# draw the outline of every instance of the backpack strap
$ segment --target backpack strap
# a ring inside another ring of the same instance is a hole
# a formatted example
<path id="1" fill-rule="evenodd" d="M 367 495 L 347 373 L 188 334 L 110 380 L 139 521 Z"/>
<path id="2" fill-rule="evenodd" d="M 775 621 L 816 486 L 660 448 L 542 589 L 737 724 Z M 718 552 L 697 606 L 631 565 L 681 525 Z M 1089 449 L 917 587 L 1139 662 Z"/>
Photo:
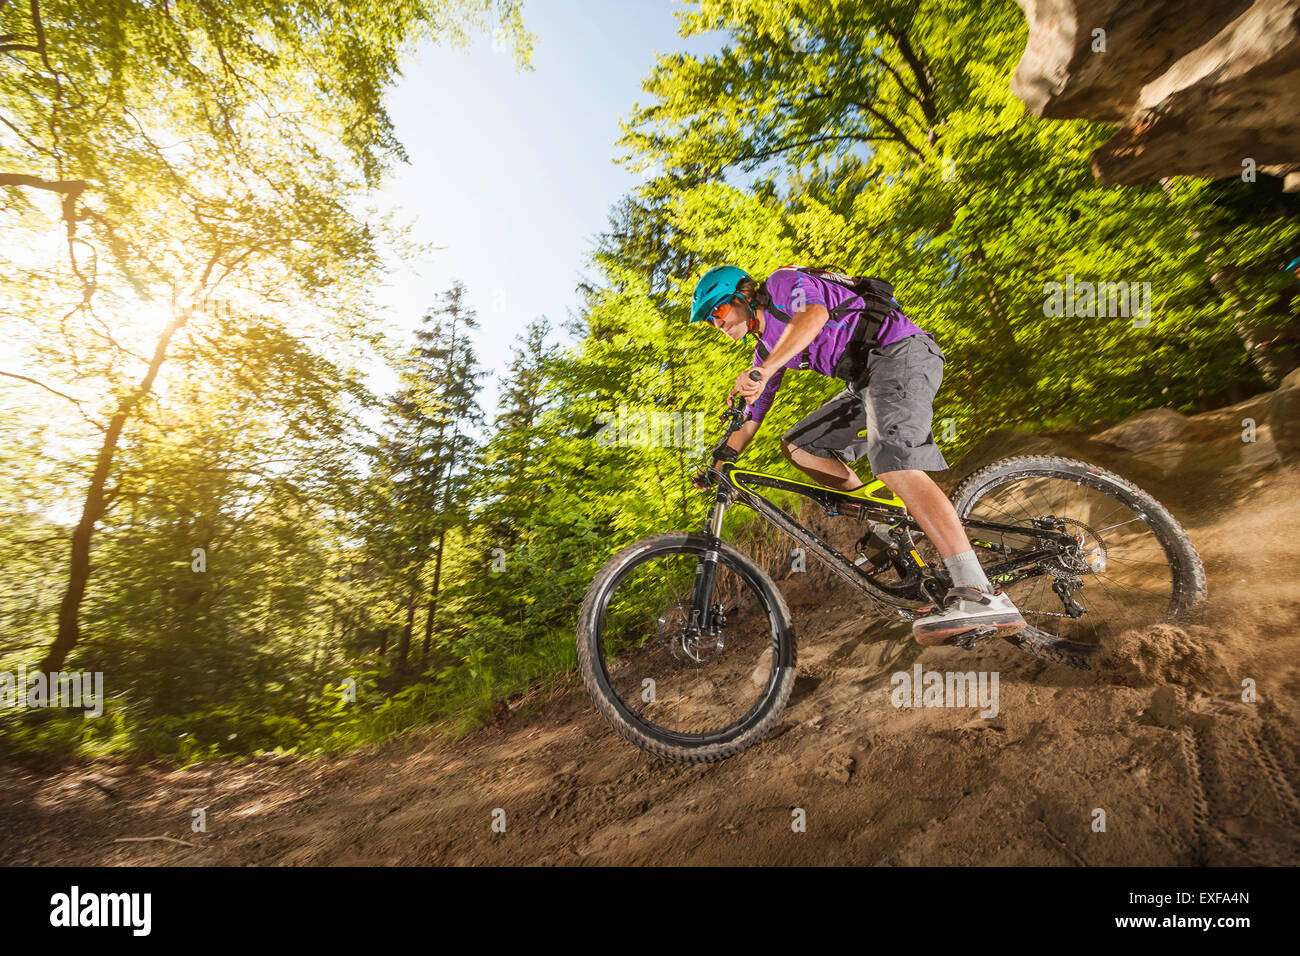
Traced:
<path id="1" fill-rule="evenodd" d="M 898 306 L 892 302 L 865 301 L 862 305 L 855 304 L 853 300 L 848 300 L 831 310 L 830 317 L 835 318 L 855 310 L 861 312 L 849 342 L 854 345 L 865 343 L 873 348 L 886 316 Z"/>
<path id="2" fill-rule="evenodd" d="M 862 313 L 854 329 L 850 344 L 856 346 L 864 344 L 873 347 L 886 317 L 893 311 L 900 308 L 895 296 L 893 286 L 884 279 L 866 276 L 853 276 L 834 268 L 790 265 L 779 268 L 791 269 L 808 274 L 840 286 L 853 293 L 854 297 L 846 300 L 829 311 L 829 319 L 837 319 L 855 310 Z M 764 284 L 760 289 L 767 296 Z"/>
<path id="3" fill-rule="evenodd" d="M 868 347 L 874 347 L 880 330 L 889 315 L 900 307 L 891 284 L 883 279 L 872 277 L 862 277 L 854 290 L 862 299 L 861 315 L 851 340 L 856 344 L 866 343 Z"/>

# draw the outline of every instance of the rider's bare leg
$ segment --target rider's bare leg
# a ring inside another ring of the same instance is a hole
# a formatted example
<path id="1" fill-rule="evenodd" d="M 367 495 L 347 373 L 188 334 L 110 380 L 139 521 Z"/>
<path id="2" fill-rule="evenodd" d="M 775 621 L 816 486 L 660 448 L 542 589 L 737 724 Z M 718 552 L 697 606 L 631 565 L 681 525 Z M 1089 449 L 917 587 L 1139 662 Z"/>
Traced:
<path id="1" fill-rule="evenodd" d="M 903 502 L 944 559 L 972 549 L 955 510 L 948 498 L 926 472 L 918 470 L 899 470 L 877 475 Z"/>
<path id="2" fill-rule="evenodd" d="M 997 632 L 1009 635 L 1024 629 L 1026 622 L 1008 597 L 992 589 L 952 504 L 926 472 L 918 470 L 898 470 L 877 475 L 902 501 L 941 554 L 953 584 L 950 600 L 917 618 L 913 625 L 915 638 L 923 645 L 937 644 L 976 628 L 996 628 Z M 848 491 L 861 487 L 862 483 L 853 470 L 840 459 L 816 456 L 783 440 L 782 451 L 795 466 L 823 486 Z"/>
<path id="3" fill-rule="evenodd" d="M 797 468 L 825 487 L 837 490 L 851 490 L 860 487 L 863 483 L 853 470 L 840 459 L 819 457 L 782 439 L 781 449 L 786 458 Z"/>
<path id="4" fill-rule="evenodd" d="M 900 498 L 945 559 L 971 548 L 952 504 L 926 472 L 917 470 L 886 472 L 877 476 Z M 838 490 L 853 490 L 864 484 L 849 466 L 839 459 L 818 456 L 782 440 L 782 451 L 790 462 L 821 485 Z"/>
<path id="5" fill-rule="evenodd" d="M 941 643 L 978 628 L 988 637 L 990 632 L 1011 635 L 1024 629 L 1027 623 L 1010 598 L 992 587 L 951 503 L 926 472 L 918 470 L 898 470 L 877 475 L 900 498 L 942 556 L 953 585 L 943 605 L 917 618 L 913 624 L 913 633 L 919 643 L 926 645 Z"/>

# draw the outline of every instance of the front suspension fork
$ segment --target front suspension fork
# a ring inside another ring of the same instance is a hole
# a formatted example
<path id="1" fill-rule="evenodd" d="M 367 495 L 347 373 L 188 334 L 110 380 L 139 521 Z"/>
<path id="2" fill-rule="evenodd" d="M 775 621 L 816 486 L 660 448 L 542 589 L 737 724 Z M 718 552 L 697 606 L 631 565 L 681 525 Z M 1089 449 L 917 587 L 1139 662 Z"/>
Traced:
<path id="1" fill-rule="evenodd" d="M 708 539 L 708 547 L 697 565 L 692 591 L 691 610 L 691 622 L 699 634 L 708 630 L 710 620 L 710 612 L 713 602 L 713 590 L 720 546 L 723 520 L 730 503 L 730 496 L 725 489 L 719 488 L 715 496 L 714 503 L 705 519 L 704 532 Z"/>

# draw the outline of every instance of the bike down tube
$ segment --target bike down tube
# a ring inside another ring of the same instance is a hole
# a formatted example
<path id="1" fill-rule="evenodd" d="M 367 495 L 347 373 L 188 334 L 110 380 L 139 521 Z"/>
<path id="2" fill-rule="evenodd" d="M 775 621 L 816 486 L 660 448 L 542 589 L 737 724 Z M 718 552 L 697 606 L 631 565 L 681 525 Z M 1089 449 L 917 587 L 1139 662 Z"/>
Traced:
<path id="1" fill-rule="evenodd" d="M 721 483 L 726 485 L 729 491 L 796 541 L 806 546 L 828 567 L 866 595 L 903 619 L 911 619 L 913 615 L 908 609 L 899 607 L 896 598 L 880 590 L 873 584 L 846 558 L 815 534 L 796 522 L 777 506 L 762 496 L 733 482 L 731 475 L 736 465 L 727 462 L 721 469 Z M 895 517 L 912 522 L 911 517 L 903 514 Z"/>

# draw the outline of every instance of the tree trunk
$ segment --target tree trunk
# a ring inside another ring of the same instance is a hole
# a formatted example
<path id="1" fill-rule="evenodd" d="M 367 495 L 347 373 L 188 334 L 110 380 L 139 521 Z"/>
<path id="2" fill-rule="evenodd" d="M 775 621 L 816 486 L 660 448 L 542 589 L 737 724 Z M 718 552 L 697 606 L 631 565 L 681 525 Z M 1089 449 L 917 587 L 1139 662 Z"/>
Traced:
<path id="1" fill-rule="evenodd" d="M 1295 306 L 1300 297 L 1293 298 L 1285 293 L 1276 297 L 1254 315 L 1238 310 L 1234 330 L 1240 338 L 1253 365 L 1270 387 L 1276 388 L 1288 374 L 1300 365 L 1300 326 Z M 1210 270 L 1210 283 L 1223 299 L 1229 302 L 1239 299 L 1237 288 L 1244 270 L 1239 267 L 1216 267 L 1214 256 L 1207 259 Z"/>
<path id="2" fill-rule="evenodd" d="M 68 582 L 59 610 L 57 635 L 40 666 L 46 674 L 61 669 L 68 655 L 80 639 L 79 614 L 91 572 L 90 553 L 94 531 L 109 502 L 106 486 L 119 440 L 132 411 L 150 392 L 159 370 L 164 362 L 171 337 L 189 318 L 188 312 L 181 312 L 165 327 L 157 343 L 148 369 L 139 386 L 129 395 L 121 399 L 109 423 L 90 481 L 79 522 L 72 535 Z"/>
<path id="3" fill-rule="evenodd" d="M 446 531 L 445 527 L 440 531 L 432 592 L 428 603 L 422 652 L 422 658 L 427 659 L 429 653 L 434 619 L 436 612 L 440 587 L 440 579 Z"/>
<path id="4" fill-rule="evenodd" d="M 1262 326 L 1248 326 L 1243 320 L 1236 323 L 1236 329 L 1253 364 L 1270 387 L 1276 388 L 1288 374 L 1300 366 L 1300 333 L 1295 324 L 1287 324 L 1284 317 L 1280 317 L 1277 324 Z"/>
<path id="5" fill-rule="evenodd" d="M 413 593 L 408 601 L 408 607 L 405 624 L 399 642 L 397 652 L 398 670 L 406 670 L 413 627 L 413 621 L 417 599 L 417 593 Z"/>
<path id="6" fill-rule="evenodd" d="M 891 26 L 885 29 L 895 43 L 896 47 L 912 72 L 916 85 L 915 97 L 919 103 L 928 125 L 927 140 L 932 146 L 935 141 L 935 129 L 939 124 L 939 117 L 936 102 L 936 80 L 928 62 L 917 51 L 906 32 L 902 29 Z"/>
<path id="7" fill-rule="evenodd" d="M 995 281 L 982 244 L 976 242 L 973 252 L 968 254 L 968 260 L 976 263 L 975 274 L 984 286 L 986 302 L 993 320 L 990 324 L 990 331 L 1002 346 L 1015 354 L 1021 350 L 1011 325 L 1011 315 L 1003 300 L 1000 289 Z"/>

